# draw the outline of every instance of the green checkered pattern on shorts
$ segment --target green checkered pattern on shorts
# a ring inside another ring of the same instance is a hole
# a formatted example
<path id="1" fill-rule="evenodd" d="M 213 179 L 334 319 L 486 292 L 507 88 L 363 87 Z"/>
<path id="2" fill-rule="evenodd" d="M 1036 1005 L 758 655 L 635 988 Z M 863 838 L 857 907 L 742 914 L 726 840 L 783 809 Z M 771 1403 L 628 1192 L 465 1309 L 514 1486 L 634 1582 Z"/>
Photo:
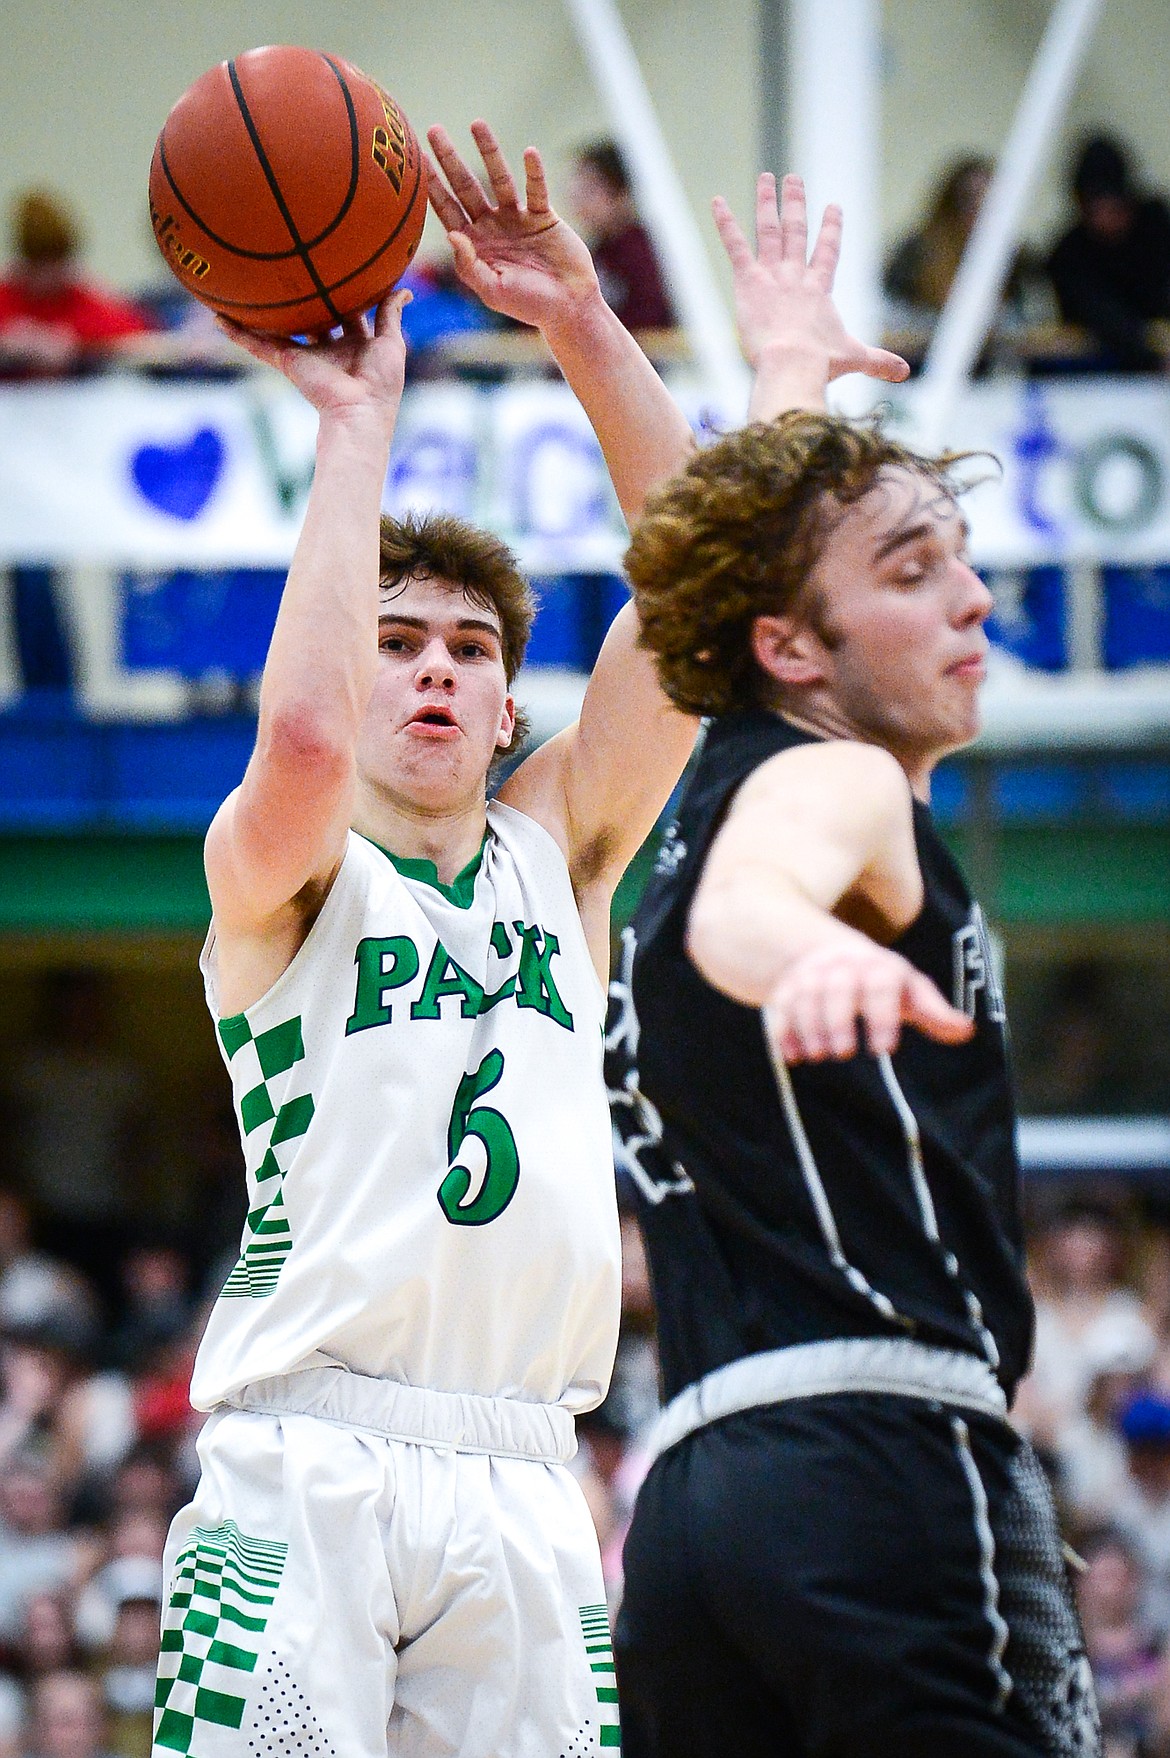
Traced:
<path id="1" fill-rule="evenodd" d="M 248 1537 L 230 1520 L 214 1528 L 195 1527 L 176 1564 L 173 1589 L 164 1619 L 156 1691 L 155 1754 L 179 1752 L 195 1758 L 199 1722 L 239 1729 L 246 1705 L 245 1686 L 258 1661 L 258 1647 L 248 1645 L 264 1632 L 287 1555 L 287 1545 Z"/>
<path id="2" fill-rule="evenodd" d="M 281 1187 L 286 1169 L 275 1151 L 283 1144 L 296 1141 L 306 1133 L 315 1111 L 310 1093 L 284 1099 L 277 1108 L 269 1083 L 293 1068 L 305 1055 L 299 1015 L 254 1036 L 245 1015 L 240 1014 L 221 1020 L 218 1030 L 232 1067 L 233 1081 L 245 1085 L 238 1106 L 246 1142 L 250 1204 L 241 1256 L 220 1293 L 225 1298 L 262 1297 L 271 1294 L 293 1243 Z"/>
<path id="3" fill-rule="evenodd" d="M 601 1711 L 599 1748 L 620 1751 L 621 1740 L 615 1670 L 608 1610 L 603 1603 L 578 1608 L 591 1671 L 596 1676 L 596 1694 Z"/>

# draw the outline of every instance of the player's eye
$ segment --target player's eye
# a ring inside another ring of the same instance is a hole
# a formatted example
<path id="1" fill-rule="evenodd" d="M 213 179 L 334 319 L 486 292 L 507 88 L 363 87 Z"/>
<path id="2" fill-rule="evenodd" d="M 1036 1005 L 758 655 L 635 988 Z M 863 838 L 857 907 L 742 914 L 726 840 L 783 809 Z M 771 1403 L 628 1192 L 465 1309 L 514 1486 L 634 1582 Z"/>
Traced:
<path id="1" fill-rule="evenodd" d="M 405 652 L 408 646 L 405 639 L 402 635 L 386 634 L 380 638 L 380 650 L 384 652 L 397 653 Z"/>

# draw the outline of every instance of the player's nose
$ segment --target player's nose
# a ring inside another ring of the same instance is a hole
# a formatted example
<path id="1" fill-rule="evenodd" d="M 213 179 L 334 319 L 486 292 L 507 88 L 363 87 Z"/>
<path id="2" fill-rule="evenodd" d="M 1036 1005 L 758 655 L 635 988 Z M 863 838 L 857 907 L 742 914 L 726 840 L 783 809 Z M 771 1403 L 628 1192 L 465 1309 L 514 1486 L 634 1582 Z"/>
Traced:
<path id="1" fill-rule="evenodd" d="M 439 686 L 448 688 L 454 686 L 456 679 L 455 667 L 446 644 L 436 636 L 420 652 L 416 668 L 415 686 L 421 689 Z"/>
<path id="2" fill-rule="evenodd" d="M 963 561 L 956 564 L 959 571 L 956 599 L 958 613 L 956 619 L 959 626 L 984 623 L 994 608 L 994 598 L 986 583 L 969 563 Z"/>

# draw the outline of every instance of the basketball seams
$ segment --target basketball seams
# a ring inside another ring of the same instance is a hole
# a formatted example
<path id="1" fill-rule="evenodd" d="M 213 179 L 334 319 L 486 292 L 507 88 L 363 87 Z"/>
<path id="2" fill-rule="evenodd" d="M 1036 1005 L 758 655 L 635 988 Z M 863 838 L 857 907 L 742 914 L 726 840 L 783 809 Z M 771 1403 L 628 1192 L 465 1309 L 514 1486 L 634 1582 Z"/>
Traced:
<path id="1" fill-rule="evenodd" d="M 343 322 L 343 314 L 336 308 L 307 248 L 301 239 L 291 213 L 269 162 L 245 99 L 234 61 L 227 62 L 227 70 L 234 95 L 258 161 L 301 261 L 309 276 L 323 305 L 336 323 Z"/>
<path id="2" fill-rule="evenodd" d="M 328 284 L 328 293 L 334 293 L 351 282 L 368 269 L 394 244 L 406 223 L 413 216 L 409 205 L 400 218 L 394 229 L 376 251 L 361 264 L 341 278 Z M 229 300 L 217 298 L 216 307 L 225 311 L 236 308 L 260 311 L 286 310 L 313 299 L 314 293 L 307 292 L 302 295 L 279 301 Z M 418 189 L 422 173 L 421 157 L 416 165 L 415 181 L 410 200 L 412 205 Z"/>

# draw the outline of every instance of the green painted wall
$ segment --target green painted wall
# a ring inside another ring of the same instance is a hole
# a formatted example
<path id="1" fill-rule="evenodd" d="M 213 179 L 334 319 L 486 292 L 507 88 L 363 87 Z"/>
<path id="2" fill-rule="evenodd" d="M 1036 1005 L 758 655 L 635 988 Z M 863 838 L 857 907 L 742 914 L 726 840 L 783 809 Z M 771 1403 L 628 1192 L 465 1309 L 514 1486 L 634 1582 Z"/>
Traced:
<path id="1" fill-rule="evenodd" d="M 198 837 L 0 837 L 0 933 L 170 932 L 203 931 L 210 915 Z M 1113 826 L 1010 828 L 991 847 L 967 848 L 961 833 L 951 838 L 992 918 L 1004 926 L 1170 923 L 1170 825 Z M 622 884 L 615 913 L 626 919 L 648 875 L 654 850 L 648 843 Z"/>

